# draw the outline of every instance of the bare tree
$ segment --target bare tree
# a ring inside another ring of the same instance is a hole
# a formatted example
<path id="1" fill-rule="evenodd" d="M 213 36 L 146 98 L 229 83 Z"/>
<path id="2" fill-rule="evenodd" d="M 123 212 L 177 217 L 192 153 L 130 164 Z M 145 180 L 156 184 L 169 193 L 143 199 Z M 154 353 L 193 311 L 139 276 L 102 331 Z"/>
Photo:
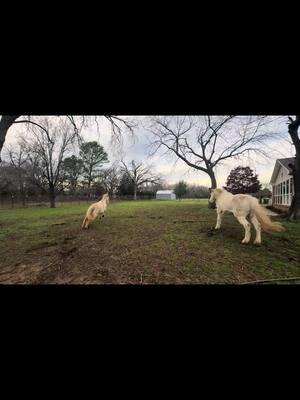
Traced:
<path id="1" fill-rule="evenodd" d="M 40 187 L 47 190 L 50 202 L 50 207 L 54 209 L 56 195 L 63 190 L 63 182 L 64 178 L 63 169 L 63 160 L 68 151 L 76 139 L 76 133 L 73 129 L 70 122 L 65 119 L 58 118 L 58 121 L 54 121 L 52 117 L 40 117 L 33 120 L 28 129 L 28 136 L 23 138 L 24 144 L 28 153 L 32 168 L 32 181 Z"/>
<path id="2" fill-rule="evenodd" d="M 208 174 L 211 180 L 211 187 L 216 189 L 217 185 L 215 173 L 215 168 L 223 162 L 228 159 L 240 156 L 245 153 L 253 151 L 266 155 L 261 144 L 271 135 L 262 129 L 270 120 L 264 116 L 248 116 L 244 117 L 234 116 L 155 116 L 147 118 L 144 124 L 145 129 L 151 132 L 153 135 L 152 145 L 154 149 L 154 153 L 163 147 L 168 152 L 174 154 L 189 166 L 204 173 Z"/>
<path id="3" fill-rule="evenodd" d="M 18 182 L 19 190 L 21 198 L 22 204 L 24 206 L 25 206 L 26 196 L 26 187 L 27 175 L 27 171 L 26 167 L 28 159 L 28 155 L 25 149 L 25 148 L 24 144 L 19 144 L 15 152 L 10 146 L 8 149 L 8 154 L 10 161 L 11 166 L 15 169 Z"/>
<path id="4" fill-rule="evenodd" d="M 16 172 L 14 168 L 8 163 L 7 162 L 3 162 L 0 167 L 0 194 L 1 204 L 2 206 L 3 199 L 3 195 L 9 196 L 13 197 L 17 190 L 16 185 Z"/>
<path id="5" fill-rule="evenodd" d="M 100 181 L 104 187 L 107 192 L 112 196 L 114 195 L 118 187 L 120 180 L 120 170 L 117 165 L 116 162 L 115 164 L 108 168 L 101 171 L 100 176 Z"/>
<path id="6" fill-rule="evenodd" d="M 289 166 L 292 168 L 292 172 L 294 184 L 294 194 L 293 198 L 288 214 L 290 220 L 300 220 L 300 140 L 299 133 L 300 119 L 300 115 L 296 115 L 295 119 L 289 117 L 288 131 L 294 145 L 296 154 L 295 155 L 295 164 Z"/>
<path id="7" fill-rule="evenodd" d="M 78 186 L 80 175 L 81 177 L 83 167 L 83 163 L 82 159 L 79 158 L 74 155 L 70 156 L 72 157 L 68 157 L 63 160 L 63 166 L 62 166 L 64 173 L 64 181 L 66 185 L 66 187 L 70 192 L 73 196 L 76 192 Z"/>
<path id="8" fill-rule="evenodd" d="M 151 166 L 143 166 L 142 162 L 137 162 L 133 160 L 128 166 L 124 161 L 121 161 L 122 165 L 122 172 L 126 174 L 133 184 L 134 190 L 134 200 L 138 199 L 137 198 L 137 192 L 139 188 L 143 185 L 147 183 L 158 184 L 161 179 L 159 176 L 155 175 L 153 171 Z"/>
<path id="9" fill-rule="evenodd" d="M 135 121 L 131 118 L 122 117 L 114 115 L 94 116 L 81 116 L 67 115 L 63 117 L 67 119 L 73 128 L 75 136 L 80 140 L 81 138 L 80 134 L 83 128 L 89 127 L 94 121 L 98 127 L 99 118 L 103 117 L 110 122 L 112 130 L 112 139 L 116 142 L 120 142 L 122 135 L 122 131 L 128 131 L 133 133 L 134 129 L 137 125 Z M 1 151 L 4 144 L 7 133 L 10 128 L 13 124 L 32 124 L 36 126 L 40 126 L 37 124 L 32 116 L 14 115 L 5 115 L 0 118 L 0 157 L 1 155 Z M 43 127 L 39 127 L 43 130 Z M 51 117 L 54 118 L 55 116 Z M 1 163 L 1 156 L 0 161 Z"/>

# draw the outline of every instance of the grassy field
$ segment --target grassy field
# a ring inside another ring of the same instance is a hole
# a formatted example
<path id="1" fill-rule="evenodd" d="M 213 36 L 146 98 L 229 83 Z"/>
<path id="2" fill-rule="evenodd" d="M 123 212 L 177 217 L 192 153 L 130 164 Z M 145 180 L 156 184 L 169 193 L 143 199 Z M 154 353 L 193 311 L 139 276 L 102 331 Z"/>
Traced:
<path id="1" fill-rule="evenodd" d="M 120 284 L 236 284 L 259 279 L 269 279 L 281 277 L 300 276 L 300 224 L 284 223 L 287 229 L 285 233 L 262 234 L 263 242 L 261 246 L 240 244 L 243 237 L 243 227 L 229 214 L 224 216 L 222 229 L 214 234 L 210 230 L 215 226 L 216 212 L 207 208 L 207 201 L 195 200 L 183 201 L 147 201 L 111 203 L 104 219 L 95 221 L 86 232 L 80 229 L 87 206 L 71 205 L 53 209 L 45 208 L 0 210 L 0 283 L 67 284 Z"/>

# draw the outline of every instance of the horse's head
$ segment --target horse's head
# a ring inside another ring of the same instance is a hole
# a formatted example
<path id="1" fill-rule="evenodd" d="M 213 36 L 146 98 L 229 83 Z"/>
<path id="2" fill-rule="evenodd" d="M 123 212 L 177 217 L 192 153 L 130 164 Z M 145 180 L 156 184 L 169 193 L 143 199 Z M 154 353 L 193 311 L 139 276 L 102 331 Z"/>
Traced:
<path id="1" fill-rule="evenodd" d="M 215 201 L 222 192 L 222 189 L 210 189 L 210 193 L 211 195 L 209 201 L 210 202 L 212 203 L 215 202 Z"/>
<path id="2" fill-rule="evenodd" d="M 102 200 L 106 200 L 107 204 L 109 203 L 109 193 L 105 193 L 102 198 Z"/>

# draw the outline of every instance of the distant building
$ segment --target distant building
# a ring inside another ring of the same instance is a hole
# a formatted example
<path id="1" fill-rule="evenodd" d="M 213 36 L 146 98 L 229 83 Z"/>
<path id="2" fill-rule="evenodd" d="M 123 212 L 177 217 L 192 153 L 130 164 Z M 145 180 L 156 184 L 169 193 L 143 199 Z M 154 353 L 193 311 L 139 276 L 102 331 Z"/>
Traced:
<path id="1" fill-rule="evenodd" d="M 295 163 L 295 158 L 285 158 L 283 159 L 277 159 L 275 164 L 270 183 L 272 186 L 272 203 L 273 207 L 281 210 L 286 211 L 290 207 L 292 200 L 294 192 L 294 184 L 291 165 L 293 166 Z"/>
<path id="2" fill-rule="evenodd" d="M 256 197 L 259 201 L 259 203 L 267 204 L 272 197 L 272 193 L 269 189 L 265 188 L 261 190 L 260 190 L 256 193 L 252 194 L 252 196 Z"/>
<path id="3" fill-rule="evenodd" d="M 176 196 L 173 190 L 160 190 L 156 192 L 156 199 L 159 200 L 175 200 L 176 198 Z"/>

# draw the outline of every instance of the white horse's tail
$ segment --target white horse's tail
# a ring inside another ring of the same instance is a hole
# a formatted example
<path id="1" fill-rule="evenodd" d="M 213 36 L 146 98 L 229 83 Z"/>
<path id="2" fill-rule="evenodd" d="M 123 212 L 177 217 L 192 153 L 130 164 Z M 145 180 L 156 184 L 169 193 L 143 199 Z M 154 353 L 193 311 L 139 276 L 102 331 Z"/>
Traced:
<path id="1" fill-rule="evenodd" d="M 280 232 L 282 232 L 286 230 L 279 222 L 272 222 L 270 218 L 267 214 L 267 212 L 264 207 L 263 207 L 258 204 L 253 207 L 253 213 L 254 211 L 256 217 L 260 223 L 263 230 L 270 233 L 273 231 Z"/>

